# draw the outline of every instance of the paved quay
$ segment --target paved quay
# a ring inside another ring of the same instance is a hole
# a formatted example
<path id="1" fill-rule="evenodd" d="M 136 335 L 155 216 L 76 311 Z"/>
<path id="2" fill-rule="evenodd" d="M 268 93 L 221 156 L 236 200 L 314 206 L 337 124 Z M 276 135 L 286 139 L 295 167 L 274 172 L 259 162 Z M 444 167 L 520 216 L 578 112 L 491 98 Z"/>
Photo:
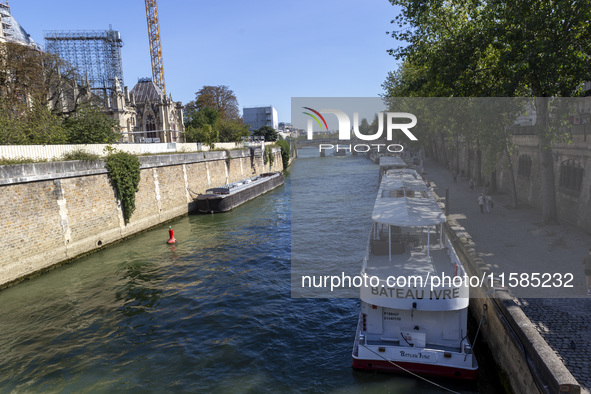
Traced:
<path id="1" fill-rule="evenodd" d="M 591 236 L 584 231 L 568 224 L 542 225 L 540 212 L 522 203 L 517 209 L 511 208 L 510 195 L 498 193 L 492 195 L 494 206 L 489 213 L 481 214 L 477 201 L 481 189 L 477 187 L 470 191 L 467 178 L 459 177 L 455 183 L 451 172 L 436 162 L 426 159 L 424 163 L 425 178 L 433 184 L 435 192 L 441 197 L 445 197 L 445 188 L 449 189 L 449 212 L 467 231 L 472 237 L 478 254 L 491 268 L 497 274 L 501 272 L 532 273 L 557 272 L 573 274 L 573 288 L 570 293 L 554 289 L 541 293 L 534 288 L 525 289 L 527 296 L 518 298 L 518 302 L 532 323 L 580 384 L 583 392 L 591 390 L 591 297 L 586 296 L 584 271 L 581 262 L 591 246 Z"/>

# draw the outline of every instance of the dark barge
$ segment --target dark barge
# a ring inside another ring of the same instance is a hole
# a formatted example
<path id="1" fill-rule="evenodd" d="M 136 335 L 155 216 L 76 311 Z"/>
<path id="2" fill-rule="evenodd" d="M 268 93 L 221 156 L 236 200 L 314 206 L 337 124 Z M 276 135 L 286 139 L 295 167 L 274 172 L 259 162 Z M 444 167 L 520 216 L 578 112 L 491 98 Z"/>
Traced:
<path id="1" fill-rule="evenodd" d="M 205 194 L 200 194 L 195 198 L 196 206 L 196 211 L 204 213 L 209 213 L 226 212 L 242 204 L 283 184 L 284 178 L 282 172 L 273 172 L 269 173 L 264 173 L 258 176 L 246 179 L 219 187 L 208 189 Z"/>

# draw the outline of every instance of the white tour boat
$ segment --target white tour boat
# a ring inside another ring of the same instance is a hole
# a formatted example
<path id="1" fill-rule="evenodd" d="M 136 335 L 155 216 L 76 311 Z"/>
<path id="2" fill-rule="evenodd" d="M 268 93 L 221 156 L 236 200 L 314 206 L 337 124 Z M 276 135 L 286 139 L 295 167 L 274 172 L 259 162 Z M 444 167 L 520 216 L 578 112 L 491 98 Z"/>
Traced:
<path id="1" fill-rule="evenodd" d="M 357 369 L 396 372 L 410 371 L 415 374 L 470 379 L 476 379 L 478 366 L 467 337 L 467 320 L 469 297 L 469 287 L 460 279 L 465 277 L 466 273 L 451 243 L 442 230 L 445 216 L 425 182 L 414 169 L 389 170 L 382 179 L 372 214 L 372 230 L 361 273 L 365 280 L 360 290 L 361 310 L 353 350 L 353 367 Z"/>
<path id="2" fill-rule="evenodd" d="M 395 169 L 403 169 L 407 167 L 405 161 L 399 156 L 379 156 L 379 182 L 381 182 L 383 176 L 388 170 Z"/>

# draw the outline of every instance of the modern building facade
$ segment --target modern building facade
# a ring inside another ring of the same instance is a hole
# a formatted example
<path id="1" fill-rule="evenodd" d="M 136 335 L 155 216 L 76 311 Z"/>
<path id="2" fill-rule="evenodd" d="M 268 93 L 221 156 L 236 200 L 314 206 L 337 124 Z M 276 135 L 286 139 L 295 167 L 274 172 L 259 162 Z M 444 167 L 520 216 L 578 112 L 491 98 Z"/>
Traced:
<path id="1" fill-rule="evenodd" d="M 264 126 L 269 126 L 276 130 L 278 129 L 278 117 L 276 109 L 272 106 L 267 106 L 265 107 L 247 107 L 243 108 L 243 119 L 244 123 L 248 126 L 251 131 L 257 130 Z"/>

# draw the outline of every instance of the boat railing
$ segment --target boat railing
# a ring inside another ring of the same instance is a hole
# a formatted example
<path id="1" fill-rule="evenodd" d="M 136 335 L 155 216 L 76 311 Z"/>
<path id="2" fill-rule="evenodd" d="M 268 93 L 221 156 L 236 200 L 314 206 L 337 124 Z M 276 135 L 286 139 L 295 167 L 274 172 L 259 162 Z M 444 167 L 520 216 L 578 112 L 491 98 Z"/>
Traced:
<path id="1" fill-rule="evenodd" d="M 359 317 L 356 331 L 355 340 L 353 350 L 353 357 L 357 357 L 359 353 L 359 348 L 360 340 L 364 340 L 364 338 L 362 334 L 361 336 L 362 322 L 362 316 L 360 313 Z"/>
<path id="2" fill-rule="evenodd" d="M 454 271 L 455 276 L 467 277 L 467 273 L 464 266 L 459 257 L 452 243 L 450 238 L 444 233 L 445 245 L 446 249 L 449 257 L 451 266 Z"/>
<path id="3" fill-rule="evenodd" d="M 208 189 L 208 193 L 210 190 L 214 191 L 214 190 L 218 191 L 222 192 L 220 191 L 226 190 L 226 192 L 224 193 L 213 193 L 216 194 L 228 194 L 238 188 L 243 187 L 259 180 L 264 176 L 260 175 L 258 176 L 241 180 L 226 184 L 216 188 Z"/>

